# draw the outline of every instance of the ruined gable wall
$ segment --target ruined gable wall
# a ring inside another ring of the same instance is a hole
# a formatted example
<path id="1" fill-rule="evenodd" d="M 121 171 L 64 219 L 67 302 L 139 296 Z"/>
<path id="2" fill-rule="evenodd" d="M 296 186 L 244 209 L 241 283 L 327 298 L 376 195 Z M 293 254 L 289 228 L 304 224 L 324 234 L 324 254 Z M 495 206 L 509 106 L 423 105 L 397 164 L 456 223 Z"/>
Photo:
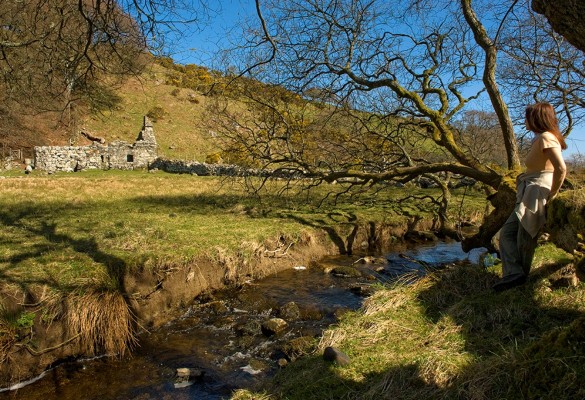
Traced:
<path id="1" fill-rule="evenodd" d="M 52 172 L 60 171 L 70 172 L 88 169 L 116 169 L 129 170 L 137 168 L 147 168 L 157 157 L 157 145 L 151 121 L 145 116 L 143 127 L 135 143 L 131 144 L 123 141 L 115 141 L 108 145 L 94 143 L 88 146 L 41 146 L 34 149 L 35 157 L 34 164 L 36 169 Z"/>

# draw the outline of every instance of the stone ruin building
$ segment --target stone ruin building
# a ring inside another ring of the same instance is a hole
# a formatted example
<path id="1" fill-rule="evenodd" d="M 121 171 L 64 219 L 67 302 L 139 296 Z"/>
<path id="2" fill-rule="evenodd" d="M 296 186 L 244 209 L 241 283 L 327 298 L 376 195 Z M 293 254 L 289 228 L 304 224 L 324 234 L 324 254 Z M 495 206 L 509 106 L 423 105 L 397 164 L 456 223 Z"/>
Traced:
<path id="1" fill-rule="evenodd" d="M 89 169 L 117 169 L 128 170 L 146 168 L 157 158 L 157 145 L 152 122 L 145 116 L 142 130 L 133 144 L 122 141 L 115 141 L 109 144 L 99 143 L 95 141 L 91 145 L 81 146 L 38 146 L 34 148 L 34 168 L 52 173 L 59 171 L 71 172 Z"/>

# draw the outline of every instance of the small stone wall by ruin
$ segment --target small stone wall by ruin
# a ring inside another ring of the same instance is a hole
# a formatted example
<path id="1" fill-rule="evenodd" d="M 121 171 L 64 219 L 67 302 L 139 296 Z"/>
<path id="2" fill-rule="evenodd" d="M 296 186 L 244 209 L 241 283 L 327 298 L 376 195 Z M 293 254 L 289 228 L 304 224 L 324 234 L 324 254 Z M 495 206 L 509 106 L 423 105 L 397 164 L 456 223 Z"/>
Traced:
<path id="1" fill-rule="evenodd" d="M 70 172 L 91 169 L 118 169 L 127 170 L 143 168 L 148 168 L 150 163 L 157 159 L 157 146 L 152 123 L 148 118 L 144 117 L 143 129 L 139 134 L 136 141 L 132 144 L 122 141 L 115 141 L 107 145 L 94 142 L 86 146 L 39 146 L 34 148 L 34 167 L 51 173 L 59 171 Z"/>
<path id="2" fill-rule="evenodd" d="M 237 165 L 227 164 L 211 164 L 194 161 L 176 160 L 158 158 L 149 164 L 149 170 L 159 170 L 170 173 L 188 174 L 202 176 L 217 176 L 240 177 L 247 177 L 251 176 L 258 177 L 265 177 L 285 179 L 301 179 L 306 177 L 297 170 L 284 169 L 274 170 L 266 170 L 249 168 L 245 168 Z"/>
<path id="3" fill-rule="evenodd" d="M 201 163 L 196 161 L 174 160 L 158 158 L 149 165 L 149 170 L 159 170 L 171 173 L 188 174 L 202 176 L 271 176 L 270 171 L 265 171 L 254 169 L 248 169 L 240 167 L 236 165 L 224 164 L 213 164 Z"/>

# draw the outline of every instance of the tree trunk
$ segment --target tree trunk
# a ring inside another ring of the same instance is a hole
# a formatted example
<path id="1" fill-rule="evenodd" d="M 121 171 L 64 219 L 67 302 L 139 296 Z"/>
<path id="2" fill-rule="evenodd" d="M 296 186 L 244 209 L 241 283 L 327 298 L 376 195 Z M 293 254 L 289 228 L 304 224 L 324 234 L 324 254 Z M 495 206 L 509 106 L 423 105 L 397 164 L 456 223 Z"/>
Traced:
<path id="1" fill-rule="evenodd" d="M 492 239 L 503 225 L 514 209 L 516 200 L 515 180 L 508 176 L 503 179 L 496 193 L 488 197 L 494 209 L 485 219 L 480 228 L 478 233 L 462 241 L 462 249 L 467 252 L 475 248 L 484 247 L 492 252 L 496 250 L 494 245 Z"/>
<path id="2" fill-rule="evenodd" d="M 498 118 L 501 129 L 506 150 L 508 165 L 508 169 L 518 169 L 520 164 L 517 145 L 512 122 L 505 102 L 499 89 L 496 78 L 497 44 L 489 37 L 487 32 L 479 20 L 471 5 L 471 0 L 461 0 L 461 6 L 465 18 L 474 35 L 476 43 L 481 46 L 485 53 L 485 61 L 483 77 L 483 81 L 487 92 L 490 98 L 491 103 Z"/>
<path id="3" fill-rule="evenodd" d="M 545 16 L 554 30 L 561 35 L 566 38 L 569 42 L 585 53 L 585 3 L 581 0 L 532 0 L 532 8 L 535 12 Z"/>

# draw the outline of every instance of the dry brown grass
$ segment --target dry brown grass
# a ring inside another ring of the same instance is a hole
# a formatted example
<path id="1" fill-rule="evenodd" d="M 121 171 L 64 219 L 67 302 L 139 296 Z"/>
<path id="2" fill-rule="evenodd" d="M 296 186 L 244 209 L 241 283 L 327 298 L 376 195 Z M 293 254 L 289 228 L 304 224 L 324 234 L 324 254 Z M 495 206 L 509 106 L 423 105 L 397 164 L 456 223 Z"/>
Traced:
<path id="1" fill-rule="evenodd" d="M 93 291 L 81 294 L 72 294 L 67 298 L 66 305 L 67 309 L 66 316 L 70 336 L 79 335 L 79 340 L 86 353 L 92 355 L 105 353 L 111 355 L 118 355 L 122 356 L 137 344 L 135 333 L 135 318 L 127 302 L 119 293 L 111 292 L 100 292 Z"/>
<path id="2" fill-rule="evenodd" d="M 17 333 L 15 329 L 4 321 L 0 319 L 0 364 L 4 363 L 9 353 L 9 351 L 17 340 Z"/>

